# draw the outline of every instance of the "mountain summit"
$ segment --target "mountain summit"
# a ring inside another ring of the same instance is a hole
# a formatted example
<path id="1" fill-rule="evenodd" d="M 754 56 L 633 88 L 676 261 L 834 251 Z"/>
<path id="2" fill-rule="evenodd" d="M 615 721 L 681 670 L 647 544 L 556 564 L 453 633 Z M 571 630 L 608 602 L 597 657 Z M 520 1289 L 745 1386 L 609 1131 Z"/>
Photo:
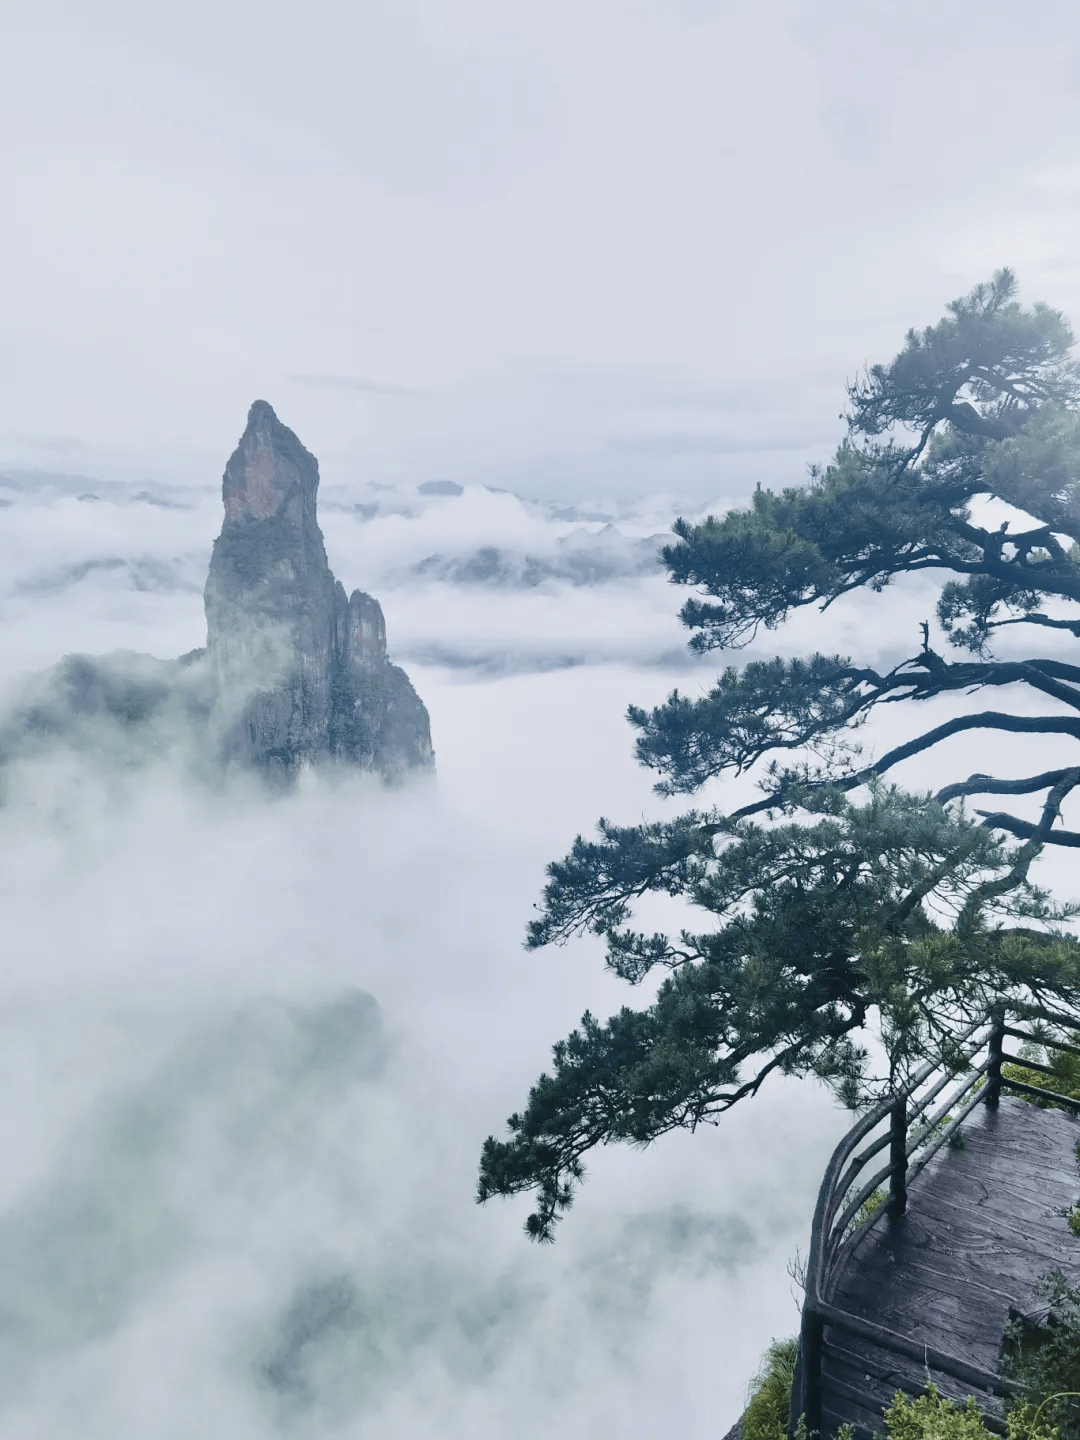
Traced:
<path id="1" fill-rule="evenodd" d="M 301 763 L 333 758 L 388 774 L 430 763 L 432 756 L 428 714 L 404 672 L 388 661 L 383 613 L 376 599 L 356 589 L 349 598 L 329 567 L 316 512 L 318 463 L 264 400 L 252 405 L 245 431 L 222 477 L 225 520 L 213 550 L 204 596 L 207 625 L 207 652 L 219 689 L 220 705 L 237 711 L 225 728 L 225 748 L 231 759 L 292 769 Z"/>
<path id="2" fill-rule="evenodd" d="M 382 609 L 374 598 L 356 589 L 349 597 L 330 569 L 317 517 L 318 463 L 261 399 L 252 405 L 244 434 L 225 468 L 222 489 L 225 517 L 213 550 L 204 593 L 207 646 L 172 661 L 126 652 L 97 657 L 74 654 L 30 682 L 16 707 L 0 723 L 0 759 L 65 743 L 126 763 L 178 750 L 197 762 L 249 767 L 286 781 L 307 764 L 340 763 L 394 778 L 411 769 L 430 767 L 433 761 L 428 714 L 404 671 L 389 662 Z"/>

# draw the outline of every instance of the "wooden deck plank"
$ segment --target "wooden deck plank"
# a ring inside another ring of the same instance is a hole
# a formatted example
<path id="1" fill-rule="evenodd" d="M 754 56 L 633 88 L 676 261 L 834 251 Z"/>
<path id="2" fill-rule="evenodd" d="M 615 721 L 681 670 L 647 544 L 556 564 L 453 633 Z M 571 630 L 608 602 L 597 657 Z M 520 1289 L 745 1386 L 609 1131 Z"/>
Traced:
<path id="1" fill-rule="evenodd" d="M 845 1366 L 855 1374 L 871 1378 L 882 1386 L 884 1394 L 890 1402 L 897 1389 L 909 1389 L 911 1394 L 922 1394 L 926 1384 L 924 1367 L 917 1367 L 918 1381 L 912 1381 L 912 1362 L 861 1339 L 846 1334 L 841 1341 L 833 1331 L 825 1341 L 824 1354 L 831 1367 Z M 935 1382 L 942 1393 L 957 1398 L 966 1398 L 969 1389 L 949 1376 L 939 1375 Z M 1001 1410 L 1001 1403 L 992 1396 L 991 1408 Z"/>
<path id="2" fill-rule="evenodd" d="M 1076 1147 L 1080 1134 L 1080 1117 L 1061 1111 L 1040 1110 L 1006 1094 L 995 1113 L 977 1107 L 965 1125 L 963 1146 L 942 1148 L 911 1183 L 906 1216 L 882 1219 L 848 1257 L 829 1298 L 842 1308 L 995 1373 L 1001 1373 L 1003 1332 L 1010 1308 L 1025 1309 L 1038 1304 L 1040 1275 L 1057 1268 L 1080 1280 L 1080 1240 L 1071 1233 L 1061 1212 L 1080 1199 L 1080 1183 Z M 845 1420 L 862 1436 L 883 1430 L 881 1413 L 898 1389 L 920 1394 L 928 1380 L 925 1367 L 826 1326 L 822 1377 L 823 1425 L 826 1436 Z M 930 1371 L 941 1394 L 963 1401 L 968 1389 L 949 1377 Z M 976 1397 L 999 1426 L 1001 1402 L 987 1395 Z"/>
<path id="3" fill-rule="evenodd" d="M 855 1411 L 862 1411 L 875 1419 L 874 1429 L 882 1429 L 882 1414 L 893 1402 L 898 1389 L 912 1396 L 920 1395 L 926 1388 L 926 1373 L 915 1370 L 903 1370 L 886 1380 L 857 1367 L 849 1367 L 834 1360 L 828 1367 L 828 1381 L 829 1403 L 833 1408 L 846 1407 L 853 1413 L 851 1423 L 855 1423 Z M 967 1401 L 962 1387 L 939 1375 L 933 1377 L 941 1394 L 961 1406 Z M 1001 1406 L 993 1406 L 995 1417 L 1000 1419 Z"/>

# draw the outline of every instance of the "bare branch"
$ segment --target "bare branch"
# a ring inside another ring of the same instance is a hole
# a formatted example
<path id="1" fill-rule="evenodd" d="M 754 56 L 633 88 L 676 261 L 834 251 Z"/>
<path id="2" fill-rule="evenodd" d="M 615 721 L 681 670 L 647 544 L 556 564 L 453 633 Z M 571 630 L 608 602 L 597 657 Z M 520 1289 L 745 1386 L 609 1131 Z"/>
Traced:
<path id="1" fill-rule="evenodd" d="M 983 827 L 1003 829 L 1027 840 L 1008 875 L 980 887 L 964 909 L 973 904 L 975 900 L 999 894 L 1025 879 L 1031 863 L 1046 843 L 1080 848 L 1080 833 L 1067 831 L 1053 831 L 1052 826 L 1059 817 L 1064 798 L 1080 783 L 1080 767 L 1074 767 L 1064 773 L 1048 794 L 1038 825 L 1033 825 L 1010 815 L 977 811 L 983 818 Z"/>
<path id="2" fill-rule="evenodd" d="M 983 823 L 989 828 L 1002 829 L 1023 839 L 1032 839 L 1038 834 L 1039 826 L 1002 812 L 987 812 L 979 810 L 974 812 L 984 817 Z M 1037 843 L 1076 848 L 1080 848 L 1080 832 L 1060 830 L 1046 835 Z"/>
<path id="3" fill-rule="evenodd" d="M 942 805 L 962 796 L 977 794 L 1025 794 L 1049 788 L 1071 773 L 1070 769 L 1060 769 L 1017 780 L 1002 780 L 986 774 L 973 774 L 964 782 L 959 782 L 945 787 L 937 792 L 934 798 Z"/>
<path id="4" fill-rule="evenodd" d="M 989 622 L 987 628 L 993 631 L 1008 625 L 1030 624 L 1043 626 L 1047 628 L 1066 630 L 1080 638 L 1080 620 L 1072 620 L 1056 619 L 1036 613 L 1028 613 L 1023 615 L 1002 620 Z"/>

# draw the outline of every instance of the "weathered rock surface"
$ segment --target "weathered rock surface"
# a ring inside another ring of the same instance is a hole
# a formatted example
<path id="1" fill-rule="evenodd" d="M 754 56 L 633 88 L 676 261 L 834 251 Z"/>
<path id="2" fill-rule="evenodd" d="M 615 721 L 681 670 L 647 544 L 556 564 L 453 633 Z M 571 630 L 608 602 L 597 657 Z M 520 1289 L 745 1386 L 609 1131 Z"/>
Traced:
<path id="1" fill-rule="evenodd" d="M 382 609 L 374 598 L 358 590 L 349 597 L 330 569 L 316 514 L 318 463 L 264 401 L 257 401 L 223 478 L 224 524 L 213 550 L 204 595 L 207 647 L 170 662 L 127 653 L 99 657 L 71 656 L 31 682 L 0 728 L 0 754 L 10 756 L 65 740 L 130 759 L 179 748 L 195 752 L 202 760 L 251 767 L 284 779 L 308 764 L 341 763 L 392 777 L 433 762 L 428 715 L 404 671 L 389 662 Z"/>
<path id="2" fill-rule="evenodd" d="M 357 590 L 349 597 L 330 569 L 316 515 L 318 463 L 264 401 L 253 404 L 244 435 L 226 467 L 223 483 L 225 521 L 213 551 L 205 592 L 208 657 L 216 677 L 225 721 L 225 748 L 232 759 L 291 769 L 305 762 L 334 758 L 388 774 L 431 763 L 432 755 L 427 712 L 403 671 L 389 663 L 382 609 L 374 598 Z"/>

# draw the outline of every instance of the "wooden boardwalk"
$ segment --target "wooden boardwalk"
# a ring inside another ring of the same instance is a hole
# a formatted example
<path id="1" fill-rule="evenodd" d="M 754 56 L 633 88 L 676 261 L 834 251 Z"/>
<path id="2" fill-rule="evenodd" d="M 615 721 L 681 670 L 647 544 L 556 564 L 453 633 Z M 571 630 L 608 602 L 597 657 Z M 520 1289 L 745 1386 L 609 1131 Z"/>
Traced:
<path id="1" fill-rule="evenodd" d="M 846 1261 L 826 1299 L 840 1308 L 993 1372 L 1001 1372 L 1003 1328 L 1011 1313 L 1032 1313 L 1040 1307 L 1039 1277 L 1052 1269 L 1080 1279 L 1080 1242 L 1060 1212 L 1080 1200 L 1080 1173 L 1075 1146 L 1080 1139 L 1080 1117 L 1057 1110 L 1043 1110 L 1004 1094 L 996 1111 L 979 1105 L 962 1127 L 963 1148 L 943 1147 L 914 1180 L 905 1216 L 880 1220 Z M 860 1435 L 883 1430 L 881 1414 L 899 1388 L 919 1394 L 927 1384 L 926 1368 L 826 1325 L 822 1369 L 822 1434 L 830 1437 L 841 1422 L 852 1422 Z M 971 1388 L 931 1370 L 930 1375 L 943 1395 L 964 1398 Z M 1001 1401 L 979 1396 L 986 1413 L 1000 1415 Z"/>

